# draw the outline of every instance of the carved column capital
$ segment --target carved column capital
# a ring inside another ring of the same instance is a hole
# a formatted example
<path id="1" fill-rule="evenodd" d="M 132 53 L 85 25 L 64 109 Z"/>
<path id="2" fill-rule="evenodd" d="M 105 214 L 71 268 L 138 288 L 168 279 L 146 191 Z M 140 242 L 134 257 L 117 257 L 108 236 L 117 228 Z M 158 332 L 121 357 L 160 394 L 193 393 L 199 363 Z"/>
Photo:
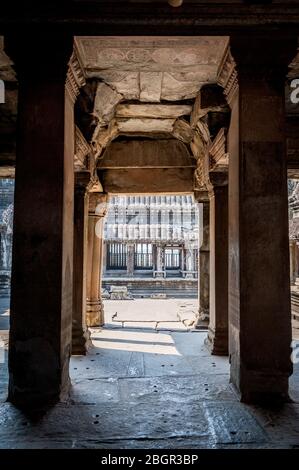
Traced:
<path id="1" fill-rule="evenodd" d="M 105 216 L 107 212 L 108 195 L 105 193 L 94 192 L 90 192 L 89 195 L 89 216 L 98 218 L 105 217 Z"/>

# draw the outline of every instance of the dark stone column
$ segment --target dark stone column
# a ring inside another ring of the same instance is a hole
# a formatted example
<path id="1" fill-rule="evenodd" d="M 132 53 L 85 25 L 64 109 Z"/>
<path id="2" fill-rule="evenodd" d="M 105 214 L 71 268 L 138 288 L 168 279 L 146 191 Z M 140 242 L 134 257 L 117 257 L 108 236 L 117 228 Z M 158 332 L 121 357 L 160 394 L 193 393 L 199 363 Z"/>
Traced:
<path id="1" fill-rule="evenodd" d="M 74 150 L 74 101 L 78 87 L 74 91 L 75 81 L 68 81 L 65 87 L 69 59 L 72 52 L 73 38 L 45 36 L 33 37 L 29 33 L 25 36 L 6 39 L 6 51 L 15 63 L 19 82 L 18 100 L 17 155 L 14 214 L 14 230 L 11 291 L 11 313 L 9 355 L 9 400 L 21 407 L 35 407 L 50 404 L 67 396 L 69 387 L 69 361 L 71 349 L 73 257 L 73 201 L 74 181 L 73 172 Z"/>
<path id="2" fill-rule="evenodd" d="M 210 292 L 210 309 L 208 333 L 206 344 L 211 353 L 215 355 L 228 355 L 228 189 L 227 185 L 215 186 L 210 194 Z"/>
<path id="3" fill-rule="evenodd" d="M 199 243 L 199 259 L 198 282 L 199 311 L 196 326 L 199 329 L 207 329 L 209 324 L 209 296 L 210 274 L 210 225 L 209 202 L 207 201 L 199 204 L 199 228 L 200 232 Z"/>
<path id="4" fill-rule="evenodd" d="M 104 219 L 107 209 L 107 194 L 96 192 L 91 192 L 89 196 L 88 230 L 88 245 L 87 268 L 87 289 L 86 293 L 87 297 L 87 301 L 86 322 L 88 326 L 102 326 L 104 323 L 104 312 L 101 294 L 101 280 L 102 272 L 103 250 L 103 239 Z"/>
<path id="5" fill-rule="evenodd" d="M 288 377 L 292 373 L 291 354 L 291 331 L 288 222 L 288 212 L 284 90 L 288 64 L 296 53 L 297 39 L 275 35 L 264 37 L 231 37 L 231 50 L 237 66 L 239 89 L 230 98 L 232 113 L 228 140 L 230 161 L 229 166 L 229 302 L 231 381 L 239 392 L 242 400 L 249 403 L 288 400 Z"/>
<path id="6" fill-rule="evenodd" d="M 90 333 L 86 324 L 86 278 L 87 256 L 87 239 L 88 217 L 88 205 L 89 197 L 87 192 L 90 181 L 90 172 L 75 173 L 74 208 L 74 242 L 73 291 L 73 310 L 72 333 L 72 354 L 77 355 L 84 355 L 91 344 Z"/>

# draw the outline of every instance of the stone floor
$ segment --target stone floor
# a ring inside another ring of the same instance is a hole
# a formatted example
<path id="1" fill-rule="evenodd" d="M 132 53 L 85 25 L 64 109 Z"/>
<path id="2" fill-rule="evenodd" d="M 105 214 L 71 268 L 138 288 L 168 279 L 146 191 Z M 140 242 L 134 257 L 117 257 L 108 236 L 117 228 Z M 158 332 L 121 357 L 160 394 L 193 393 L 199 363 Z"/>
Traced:
<path id="1" fill-rule="evenodd" d="M 104 300 L 105 314 L 105 322 L 106 326 L 111 328 L 130 327 L 149 329 L 153 329 L 159 331 L 171 329 L 171 330 L 186 331 L 190 330 L 195 320 L 198 300 L 196 299 L 138 299 L 124 301 Z"/>
<path id="2" fill-rule="evenodd" d="M 169 448 L 290 448 L 299 447 L 299 366 L 295 365 L 295 373 L 291 379 L 291 394 L 294 401 L 277 410 L 246 406 L 240 403 L 229 383 L 229 366 L 227 358 L 210 356 L 204 345 L 206 333 L 190 329 L 160 330 L 155 327 L 138 328 L 132 325 L 134 319 L 127 325 L 111 321 L 116 309 L 124 319 L 128 312 L 122 302 L 111 302 L 106 308 L 108 326 L 103 329 L 92 329 L 93 347 L 86 357 L 72 357 L 70 372 L 73 385 L 69 401 L 58 405 L 44 413 L 24 414 L 5 401 L 7 385 L 7 374 L 6 363 L 0 365 L 0 448 Z M 155 302 L 148 305 L 143 301 L 143 314 L 149 307 L 153 316 Z M 7 346 L 7 332 L 3 331 L 2 338 Z M 167 313 L 169 306 L 165 301 L 163 313 Z M 136 303 L 134 309 L 140 304 Z"/>

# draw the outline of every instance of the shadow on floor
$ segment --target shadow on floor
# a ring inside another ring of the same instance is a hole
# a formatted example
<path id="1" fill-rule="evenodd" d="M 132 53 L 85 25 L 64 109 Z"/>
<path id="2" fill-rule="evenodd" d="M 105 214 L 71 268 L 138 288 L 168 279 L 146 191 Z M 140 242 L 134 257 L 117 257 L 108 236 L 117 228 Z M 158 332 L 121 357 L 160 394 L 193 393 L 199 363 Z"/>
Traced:
<path id="1" fill-rule="evenodd" d="M 2 400 L 0 407 L 0 448 L 102 448 L 106 449 L 149 448 L 175 449 L 226 448 L 293 448 L 299 445 L 299 395 L 299 366 L 295 364 L 294 373 L 290 382 L 291 392 L 296 402 L 286 404 L 279 410 L 248 406 L 240 403 L 229 382 L 229 366 L 227 357 L 210 356 L 204 344 L 206 333 L 197 331 L 163 331 L 128 328 L 112 329 L 92 329 L 93 346 L 87 355 L 72 357 L 70 367 L 72 387 L 69 401 L 55 406 L 42 414 L 25 414 L 10 404 L 4 402 L 7 388 L 7 363 L 0 364 L 0 396 Z"/>

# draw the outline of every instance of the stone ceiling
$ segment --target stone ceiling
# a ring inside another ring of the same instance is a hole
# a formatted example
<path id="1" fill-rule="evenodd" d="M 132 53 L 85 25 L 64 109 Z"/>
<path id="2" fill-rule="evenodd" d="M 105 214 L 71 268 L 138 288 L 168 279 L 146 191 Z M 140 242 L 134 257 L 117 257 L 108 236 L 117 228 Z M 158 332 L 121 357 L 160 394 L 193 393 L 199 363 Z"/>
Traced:
<path id="1" fill-rule="evenodd" d="M 93 90 L 91 109 L 85 110 L 91 132 L 87 139 L 92 145 L 96 158 L 103 156 L 104 151 L 112 141 L 123 135 L 130 138 L 143 137 L 176 139 L 187 145 L 191 155 L 197 159 L 201 153 L 201 142 L 206 132 L 205 117 L 209 114 L 224 113 L 223 103 L 220 107 L 216 104 L 203 106 L 202 93 L 204 86 L 219 83 L 219 74 L 228 49 L 229 38 L 224 36 L 172 37 L 145 37 L 81 36 L 75 37 L 74 44 L 76 54 L 84 73 L 87 84 L 92 84 Z M 0 78 L 6 81 L 6 103 L 0 108 L 0 161 L 2 169 L 10 168 L 15 160 L 15 126 L 17 110 L 17 84 L 13 64 L 4 52 L 3 37 L 0 37 Z M 88 96 L 83 91 L 83 101 Z M 294 64 L 299 63 L 298 57 Z"/>
<path id="2" fill-rule="evenodd" d="M 216 82 L 218 68 L 228 43 L 228 37 L 195 37 L 189 38 L 181 37 L 173 38 L 155 37 L 151 38 L 147 37 L 77 37 L 75 40 L 82 63 L 85 69 L 87 78 L 99 78 L 108 84 L 127 100 L 139 100 L 143 102 L 157 103 L 164 100 L 169 101 L 174 101 L 195 98 L 201 86 L 207 83 Z"/>
<path id="3" fill-rule="evenodd" d="M 120 135 L 133 136 L 144 136 L 176 138 L 187 144 L 192 142 L 197 121 L 201 116 L 194 116 L 194 110 L 198 112 L 198 106 L 193 107 L 203 85 L 216 84 L 221 64 L 228 47 L 228 37 L 75 37 L 75 49 L 87 80 L 98 81 L 94 99 L 93 114 L 96 124 L 92 140 L 93 147 L 97 155 L 101 155 L 104 148 Z"/>

